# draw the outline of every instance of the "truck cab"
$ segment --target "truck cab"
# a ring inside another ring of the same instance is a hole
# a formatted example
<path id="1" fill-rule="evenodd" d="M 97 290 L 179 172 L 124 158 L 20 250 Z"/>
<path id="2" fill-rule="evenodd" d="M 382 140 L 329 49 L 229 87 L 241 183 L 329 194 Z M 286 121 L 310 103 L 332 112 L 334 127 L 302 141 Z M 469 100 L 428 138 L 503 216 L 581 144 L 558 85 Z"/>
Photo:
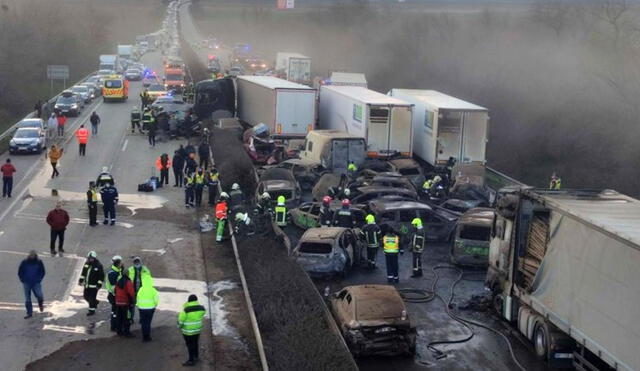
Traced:
<path id="1" fill-rule="evenodd" d="M 359 168 L 364 162 L 366 145 L 364 139 L 348 133 L 336 130 L 312 130 L 307 135 L 302 149 L 300 153 L 300 158 L 310 162 L 319 164 L 335 173 L 346 173 L 349 162 L 354 162 Z"/>

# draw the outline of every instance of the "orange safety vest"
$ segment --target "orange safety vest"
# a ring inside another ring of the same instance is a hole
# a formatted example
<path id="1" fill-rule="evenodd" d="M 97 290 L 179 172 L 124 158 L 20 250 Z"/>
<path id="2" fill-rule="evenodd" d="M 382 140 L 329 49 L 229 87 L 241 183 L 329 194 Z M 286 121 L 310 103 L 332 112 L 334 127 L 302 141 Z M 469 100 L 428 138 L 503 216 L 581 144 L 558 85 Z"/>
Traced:
<path id="1" fill-rule="evenodd" d="M 217 219 L 223 219 L 227 217 L 228 208 L 226 202 L 218 202 L 215 209 L 215 214 Z"/>
<path id="2" fill-rule="evenodd" d="M 88 141 L 89 132 L 88 131 L 86 128 L 81 128 L 76 132 L 76 136 L 80 144 L 86 144 Z"/>
<path id="3" fill-rule="evenodd" d="M 162 164 L 161 157 L 158 157 L 156 161 L 156 167 L 158 170 L 162 170 Z M 167 160 L 166 169 L 170 169 L 172 164 L 170 159 L 168 158 Z"/>

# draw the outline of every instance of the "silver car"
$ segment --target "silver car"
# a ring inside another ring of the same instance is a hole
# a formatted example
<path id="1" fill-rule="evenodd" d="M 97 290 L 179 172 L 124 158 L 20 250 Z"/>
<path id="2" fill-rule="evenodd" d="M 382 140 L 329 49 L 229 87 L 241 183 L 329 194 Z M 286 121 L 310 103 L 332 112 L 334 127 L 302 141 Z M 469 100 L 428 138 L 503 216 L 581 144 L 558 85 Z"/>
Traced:
<path id="1" fill-rule="evenodd" d="M 84 82 L 79 85 L 81 85 L 85 86 L 89 89 L 89 93 L 90 95 L 92 100 L 100 96 L 101 94 L 101 90 L 96 83 L 92 82 Z"/>
<path id="2" fill-rule="evenodd" d="M 310 228 L 302 236 L 293 252 L 293 257 L 310 276 L 315 277 L 319 277 L 335 275 L 346 275 L 355 264 L 357 264 L 360 258 L 360 252 L 364 246 L 362 242 L 358 237 L 359 232 L 356 230 L 337 227 L 329 227 L 325 228 Z"/>
<path id="3" fill-rule="evenodd" d="M 46 147 L 46 136 L 45 131 L 39 128 L 31 127 L 18 128 L 10 142 L 9 149 L 10 154 L 20 153 L 18 152 L 35 153 L 40 154 Z"/>
<path id="4" fill-rule="evenodd" d="M 91 94 L 88 87 L 83 85 L 76 85 L 71 88 L 72 92 L 78 95 L 83 102 L 84 103 L 90 103 L 91 101 Z"/>

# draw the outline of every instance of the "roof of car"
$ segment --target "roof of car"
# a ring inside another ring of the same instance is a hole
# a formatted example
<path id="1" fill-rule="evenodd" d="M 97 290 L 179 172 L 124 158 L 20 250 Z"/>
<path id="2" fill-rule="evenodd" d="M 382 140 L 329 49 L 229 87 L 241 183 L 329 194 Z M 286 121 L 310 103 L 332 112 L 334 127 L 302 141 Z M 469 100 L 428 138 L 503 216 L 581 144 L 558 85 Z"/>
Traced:
<path id="1" fill-rule="evenodd" d="M 300 240 L 301 241 L 315 240 L 330 239 L 334 239 L 344 232 L 346 228 L 338 227 L 324 227 L 322 228 L 311 228 L 306 231 Z"/>
<path id="2" fill-rule="evenodd" d="M 281 190 L 288 189 L 294 189 L 295 187 L 294 183 L 290 181 L 286 180 L 266 180 L 261 182 L 262 183 L 263 183 L 267 191 Z"/>
<path id="3" fill-rule="evenodd" d="M 408 194 L 415 194 L 415 191 L 409 190 L 405 188 L 391 187 L 383 186 L 379 186 L 373 185 L 375 186 L 370 186 L 358 187 L 358 193 L 363 194 L 383 191 L 387 193 Z"/>
<path id="4" fill-rule="evenodd" d="M 432 209 L 429 205 L 415 201 L 372 201 L 370 204 L 371 209 L 375 212 L 380 212 L 388 210 L 416 209 L 432 210 Z"/>
<path id="5" fill-rule="evenodd" d="M 344 288 L 349 291 L 356 303 L 356 309 L 357 315 L 356 319 L 391 319 L 389 318 L 379 318 L 391 314 L 395 314 L 400 315 L 406 307 L 400 295 L 395 287 L 387 285 L 360 285 L 348 286 Z M 364 305 L 358 305 L 359 302 Z"/>
<path id="6" fill-rule="evenodd" d="M 17 129 L 16 132 L 21 131 L 39 131 L 42 129 L 35 127 L 21 127 Z"/>
<path id="7" fill-rule="evenodd" d="M 20 123 L 35 122 L 39 123 L 43 123 L 43 119 L 37 118 L 28 118 L 20 121 Z"/>
<path id="8" fill-rule="evenodd" d="M 399 168 L 409 168 L 420 167 L 420 166 L 415 160 L 411 159 L 398 158 L 400 159 L 395 159 L 389 160 L 389 162 Z"/>
<path id="9" fill-rule="evenodd" d="M 482 224 L 484 225 L 492 222 L 495 213 L 494 209 L 490 208 L 473 208 L 464 213 L 459 219 L 459 223 L 472 224 Z"/>

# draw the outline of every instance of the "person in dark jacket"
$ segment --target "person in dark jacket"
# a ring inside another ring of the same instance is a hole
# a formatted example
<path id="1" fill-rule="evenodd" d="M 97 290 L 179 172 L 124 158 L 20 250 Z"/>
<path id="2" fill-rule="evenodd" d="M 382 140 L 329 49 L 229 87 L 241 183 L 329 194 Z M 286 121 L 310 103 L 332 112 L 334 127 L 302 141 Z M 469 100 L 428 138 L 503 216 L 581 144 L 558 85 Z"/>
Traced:
<path id="1" fill-rule="evenodd" d="M 100 124 L 101 120 L 98 114 L 95 111 L 91 113 L 90 120 L 92 128 L 92 135 L 97 135 L 98 133 L 98 125 Z"/>
<path id="2" fill-rule="evenodd" d="M 331 196 L 328 195 L 323 198 L 319 216 L 319 221 L 320 227 L 330 227 L 332 223 L 333 219 L 333 212 L 330 206 L 332 200 Z"/>
<path id="3" fill-rule="evenodd" d="M 176 150 L 173 157 L 172 162 L 172 167 L 173 169 L 175 182 L 174 187 L 182 187 L 183 182 L 184 178 L 184 172 L 185 160 L 184 156 L 180 152 L 180 150 Z"/>
<path id="4" fill-rule="evenodd" d="M 185 170 L 184 172 L 186 176 L 187 175 L 195 173 L 197 169 L 197 163 L 195 160 L 195 154 L 193 153 L 189 153 L 186 159 Z"/>
<path id="5" fill-rule="evenodd" d="M 97 294 L 103 285 L 104 275 L 104 270 L 102 265 L 98 259 L 95 251 L 90 251 L 88 254 L 80 276 L 78 284 L 83 287 L 83 296 L 89 306 L 87 316 L 90 316 L 94 315 L 98 305 Z"/>
<path id="6" fill-rule="evenodd" d="M 334 213 L 333 218 L 333 225 L 337 227 L 349 228 L 353 228 L 356 226 L 355 219 L 350 207 L 350 203 L 349 199 L 342 199 L 342 207 Z"/>
<path id="7" fill-rule="evenodd" d="M 94 226 L 98 225 L 97 221 L 98 199 L 98 194 L 99 192 L 96 186 L 95 182 L 91 181 L 89 184 L 89 188 L 86 194 L 87 196 L 87 200 L 89 215 L 89 225 Z"/>
<path id="8" fill-rule="evenodd" d="M 365 237 L 367 244 L 367 259 L 368 267 L 372 269 L 376 268 L 376 258 L 377 252 L 380 246 L 382 234 L 381 228 L 375 223 L 375 217 L 371 214 L 366 215 L 366 225 L 362 227 L 362 231 Z"/>
<path id="9" fill-rule="evenodd" d="M 210 154 L 209 145 L 204 141 L 202 141 L 199 146 L 198 149 L 198 153 L 200 161 L 199 163 L 199 167 L 202 168 L 206 171 L 208 168 Z"/>
<path id="10" fill-rule="evenodd" d="M 188 155 L 186 151 L 186 150 L 182 144 L 181 144 L 178 149 L 177 151 L 180 156 L 184 159 L 185 159 L 189 156 Z"/>
<path id="11" fill-rule="evenodd" d="M 131 317 L 130 310 L 135 304 L 136 295 L 132 281 L 129 278 L 127 274 L 122 274 L 119 278 L 115 287 L 116 323 L 117 334 L 120 336 L 133 337 L 130 331 Z"/>
<path id="12" fill-rule="evenodd" d="M 45 275 L 45 268 L 43 262 L 39 259 L 35 250 L 31 250 L 27 258 L 22 261 L 19 267 L 18 276 L 23 285 L 25 300 L 25 305 L 27 313 L 24 318 L 27 319 L 32 317 L 33 310 L 31 298 L 31 291 L 36 296 L 40 312 L 43 312 L 44 308 L 44 302 L 41 283 Z"/>
<path id="13" fill-rule="evenodd" d="M 115 225 L 116 221 L 116 206 L 118 202 L 119 198 L 118 191 L 111 183 L 107 183 L 105 187 L 100 190 L 101 198 L 103 203 L 104 219 L 103 224 L 107 225 L 110 221 L 110 225 Z"/>
<path id="14" fill-rule="evenodd" d="M 184 148 L 187 157 L 190 157 L 191 154 L 194 154 L 195 156 L 196 151 L 195 147 L 191 144 L 186 144 L 188 145 Z"/>
<path id="15" fill-rule="evenodd" d="M 208 200 L 208 204 L 211 206 L 215 206 L 217 197 L 217 193 L 219 181 L 219 176 L 218 172 L 216 168 L 212 166 L 212 167 L 207 176 Z"/>
<path id="16" fill-rule="evenodd" d="M 111 306 L 110 327 L 111 331 L 117 331 L 117 323 L 116 319 L 117 309 L 115 299 L 115 288 L 119 279 L 124 271 L 124 267 L 122 263 L 122 257 L 118 255 L 112 257 L 112 264 L 107 274 L 105 283 L 105 287 L 108 293 L 107 299 Z"/>
<path id="17" fill-rule="evenodd" d="M 50 238 L 50 250 L 52 255 L 55 256 L 56 255 L 55 244 L 57 238 L 58 240 L 58 251 L 60 254 L 64 253 L 63 244 L 64 246 L 64 236 L 66 228 L 69 223 L 70 219 L 68 214 L 62 207 L 62 203 L 57 201 L 55 208 L 49 212 L 47 216 L 46 221 L 49 225 L 51 229 Z"/>

